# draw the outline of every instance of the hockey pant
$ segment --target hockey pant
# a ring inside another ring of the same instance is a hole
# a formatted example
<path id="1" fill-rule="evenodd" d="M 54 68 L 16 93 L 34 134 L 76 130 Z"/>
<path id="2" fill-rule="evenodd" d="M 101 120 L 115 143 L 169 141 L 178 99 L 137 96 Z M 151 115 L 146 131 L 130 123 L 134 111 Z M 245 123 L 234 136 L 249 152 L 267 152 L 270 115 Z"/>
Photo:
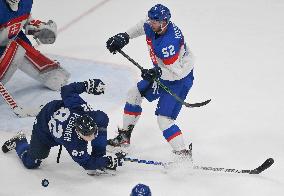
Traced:
<path id="1" fill-rule="evenodd" d="M 10 42 L 7 46 L 3 54 L 0 59 L 0 81 L 4 84 L 8 82 L 18 68 L 34 79 L 38 81 L 47 87 L 52 90 L 60 90 L 61 87 L 67 83 L 70 76 L 70 74 L 56 62 L 48 58 L 42 54 L 26 42 L 19 38 Z"/>
<path id="2" fill-rule="evenodd" d="M 42 159 L 44 159 L 48 157 L 50 150 L 51 147 L 48 146 L 44 144 L 40 141 L 36 135 L 32 134 L 30 144 L 28 144 L 27 140 L 22 140 L 16 143 L 16 151 L 19 157 L 22 161 L 24 166 L 28 169 L 35 169 L 39 167 L 42 161 Z"/>
<path id="3" fill-rule="evenodd" d="M 135 125 L 139 119 L 142 112 L 142 108 L 141 105 L 143 97 L 146 95 L 146 99 L 150 101 L 160 98 L 157 108 L 156 112 L 158 124 L 160 129 L 163 133 L 164 138 L 166 139 L 173 149 L 177 151 L 185 149 L 185 146 L 181 130 L 175 123 L 175 120 L 181 108 L 180 104 L 175 104 L 176 101 L 168 93 L 160 91 L 158 96 L 153 95 L 155 90 L 153 86 L 148 88 L 147 85 L 149 86 L 146 81 L 143 80 L 138 83 L 138 85 L 134 87 L 128 92 L 127 101 L 124 108 L 123 123 L 123 129 L 127 130 L 129 125 Z M 184 100 L 186 96 L 192 84 L 187 86 L 180 85 L 174 88 L 176 92 L 174 92 L 181 96 Z M 141 86 L 145 86 L 148 90 L 141 93 Z M 166 102 L 167 104 L 162 103 L 162 101 L 166 101 L 169 100 L 172 102 Z M 141 94 L 146 92 L 146 94 L 142 96 Z M 152 95 L 148 96 L 147 97 L 147 93 L 150 94 Z"/>

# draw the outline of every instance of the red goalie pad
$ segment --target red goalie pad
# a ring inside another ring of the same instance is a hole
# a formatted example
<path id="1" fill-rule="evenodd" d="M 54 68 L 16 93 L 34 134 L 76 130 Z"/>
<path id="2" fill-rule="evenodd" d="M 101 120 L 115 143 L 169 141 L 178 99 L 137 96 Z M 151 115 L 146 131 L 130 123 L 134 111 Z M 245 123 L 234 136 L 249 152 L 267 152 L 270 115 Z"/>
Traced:
<path id="1" fill-rule="evenodd" d="M 17 39 L 16 42 L 23 47 L 26 51 L 26 58 L 41 72 L 48 69 L 50 69 L 48 70 L 56 68 L 60 65 L 59 64 L 52 60 L 48 58 L 42 54 L 37 50 L 31 46 L 27 43 L 20 39 Z"/>
<path id="2" fill-rule="evenodd" d="M 13 60 L 15 55 L 18 48 L 18 44 L 16 42 L 12 41 L 9 45 L 7 45 L 5 52 L 3 54 L 0 59 L 0 81 L 4 76 L 11 64 Z"/>

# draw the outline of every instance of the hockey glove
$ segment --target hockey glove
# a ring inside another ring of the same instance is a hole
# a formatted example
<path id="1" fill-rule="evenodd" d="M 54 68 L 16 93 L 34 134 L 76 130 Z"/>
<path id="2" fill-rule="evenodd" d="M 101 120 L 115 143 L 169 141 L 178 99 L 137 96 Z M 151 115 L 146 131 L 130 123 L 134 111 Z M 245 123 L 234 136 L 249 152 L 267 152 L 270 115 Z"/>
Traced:
<path id="1" fill-rule="evenodd" d="M 114 156 L 107 156 L 108 160 L 108 164 L 107 164 L 106 168 L 112 170 L 117 170 L 115 169 L 119 166 L 122 166 L 123 164 L 124 159 L 125 155 L 126 154 L 120 153 L 116 153 L 116 155 Z"/>
<path id="2" fill-rule="evenodd" d="M 162 74 L 162 71 L 160 67 L 155 67 L 151 69 L 143 69 L 141 73 L 141 77 L 145 80 L 152 82 L 155 78 L 160 78 Z"/>
<path id="3" fill-rule="evenodd" d="M 47 23 L 39 21 L 40 20 L 33 20 L 25 27 L 25 31 L 27 35 L 33 35 L 35 39 L 40 41 L 43 44 L 52 44 L 55 42 L 57 35 L 57 26 L 55 22 L 51 20 L 50 19 Z"/>
<path id="4" fill-rule="evenodd" d="M 83 82 L 85 86 L 86 90 L 87 93 L 97 95 L 103 94 L 105 89 L 105 84 L 99 79 L 88 79 L 90 80 L 86 81 Z"/>
<path id="5" fill-rule="evenodd" d="M 129 43 L 129 35 L 126 33 L 120 33 L 108 39 L 107 43 L 106 41 L 106 46 L 109 51 L 114 54 L 116 53 L 116 51 L 121 49 L 126 45 Z"/>

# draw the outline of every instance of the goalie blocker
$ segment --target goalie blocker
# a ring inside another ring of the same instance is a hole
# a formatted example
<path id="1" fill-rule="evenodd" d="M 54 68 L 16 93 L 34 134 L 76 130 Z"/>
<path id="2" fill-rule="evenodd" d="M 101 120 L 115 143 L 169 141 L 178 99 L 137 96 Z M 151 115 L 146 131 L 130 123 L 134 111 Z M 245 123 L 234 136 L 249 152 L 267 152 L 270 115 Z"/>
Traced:
<path id="1" fill-rule="evenodd" d="M 10 42 L 7 46 L 4 52 L 1 57 L 0 62 L 0 81 L 4 84 L 8 82 L 18 68 L 25 73 L 34 79 L 38 81 L 47 87 L 52 90 L 58 90 L 67 83 L 70 76 L 70 74 L 56 62 L 48 58 L 42 54 L 28 43 L 18 37 L 17 39 Z"/>

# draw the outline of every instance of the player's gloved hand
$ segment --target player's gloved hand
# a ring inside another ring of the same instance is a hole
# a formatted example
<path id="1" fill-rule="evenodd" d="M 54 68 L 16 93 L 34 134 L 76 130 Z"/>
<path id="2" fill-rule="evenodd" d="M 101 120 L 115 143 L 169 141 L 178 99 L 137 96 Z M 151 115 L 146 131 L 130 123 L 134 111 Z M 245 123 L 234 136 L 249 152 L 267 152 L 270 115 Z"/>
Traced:
<path id="1" fill-rule="evenodd" d="M 120 33 L 108 39 L 106 43 L 106 46 L 109 51 L 114 54 L 116 53 L 116 51 L 121 49 L 126 45 L 129 43 L 129 35 L 126 33 Z"/>
<path id="2" fill-rule="evenodd" d="M 108 169 L 113 170 L 117 170 L 115 169 L 119 166 L 122 166 L 124 161 L 124 157 L 127 155 L 125 153 L 119 152 L 121 153 L 117 153 L 113 156 L 107 156 L 109 162 L 107 166 L 105 167 Z"/>
<path id="3" fill-rule="evenodd" d="M 55 22 L 51 20 L 50 19 L 47 23 L 37 20 L 32 20 L 25 28 L 25 33 L 28 35 L 33 35 L 33 37 L 37 40 L 38 40 L 43 44 L 52 44 L 55 42 L 57 35 L 57 26 Z"/>
<path id="4" fill-rule="evenodd" d="M 90 80 L 86 81 L 83 82 L 85 86 L 86 90 L 87 93 L 97 95 L 103 94 L 105 89 L 105 84 L 99 79 L 88 79 Z"/>
<path id="5" fill-rule="evenodd" d="M 160 67 L 155 67 L 151 69 L 143 69 L 141 72 L 141 76 L 144 80 L 153 81 L 154 78 L 160 78 L 162 74 L 162 71 Z"/>

